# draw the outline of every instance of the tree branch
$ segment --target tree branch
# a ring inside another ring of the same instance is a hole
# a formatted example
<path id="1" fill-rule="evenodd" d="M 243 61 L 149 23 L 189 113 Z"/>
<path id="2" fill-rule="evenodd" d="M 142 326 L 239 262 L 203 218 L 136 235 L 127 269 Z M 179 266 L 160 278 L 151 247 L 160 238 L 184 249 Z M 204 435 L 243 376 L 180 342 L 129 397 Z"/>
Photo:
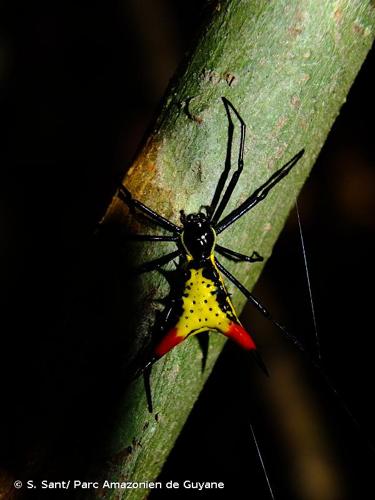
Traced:
<path id="1" fill-rule="evenodd" d="M 179 225 L 179 211 L 194 212 L 211 200 L 225 161 L 228 124 L 221 96 L 227 97 L 239 111 L 247 125 L 244 173 L 225 213 L 237 206 L 278 168 L 302 148 L 306 150 L 305 156 L 288 176 L 256 208 L 221 235 L 219 243 L 246 254 L 255 250 L 265 257 L 269 256 L 286 218 L 320 150 L 373 41 L 375 10 L 368 1 L 295 0 L 219 1 L 211 21 L 204 31 L 196 48 L 170 89 L 151 135 L 126 175 L 124 182 L 133 196 Z M 109 454 L 114 458 L 103 474 L 109 480 L 151 481 L 157 476 L 207 378 L 224 343 L 222 336 L 211 334 L 206 371 L 201 373 L 201 351 L 195 338 L 189 339 L 156 364 L 152 376 L 153 403 L 156 415 L 149 415 L 142 379 L 135 380 L 126 394 L 109 447 Z M 134 333 L 136 341 L 140 343 L 149 335 L 143 325 L 154 320 L 151 302 L 167 295 L 168 287 L 159 273 L 151 273 L 140 278 L 137 302 L 144 305 L 138 328 Z M 134 266 L 173 249 L 173 243 L 138 243 Z M 129 225 L 134 221 L 119 198 L 114 197 L 102 222 L 106 224 L 120 223 Z M 263 263 L 237 265 L 235 272 L 237 277 L 251 289 L 260 274 Z M 146 490 L 137 489 L 126 491 L 126 499 L 144 498 Z M 100 491 L 100 498 L 114 498 L 119 492 L 109 489 Z M 245 302 L 238 291 L 232 297 L 239 310 Z M 239 127 L 236 127 L 233 151 L 237 151 Z M 236 264 L 227 264 L 232 272 Z"/>

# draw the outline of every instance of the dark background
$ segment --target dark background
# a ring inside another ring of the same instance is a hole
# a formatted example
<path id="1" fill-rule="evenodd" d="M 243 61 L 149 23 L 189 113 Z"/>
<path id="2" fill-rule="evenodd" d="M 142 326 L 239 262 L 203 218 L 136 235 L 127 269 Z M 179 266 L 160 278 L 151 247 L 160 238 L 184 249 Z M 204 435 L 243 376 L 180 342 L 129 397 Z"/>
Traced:
<path id="1" fill-rule="evenodd" d="M 0 153 L 2 167 L 1 198 L 1 347 L 2 413 L 0 419 L 0 492 L 10 499 L 12 479 L 21 478 L 29 471 L 42 478 L 83 477 L 89 456 L 97 451 L 106 434 L 107 415 L 116 405 L 116 391 L 110 383 L 121 371 L 122 332 L 109 333 L 110 296 L 103 307 L 103 297 L 86 291 L 110 284 L 111 276 L 107 277 L 90 245 L 92 233 L 152 119 L 168 81 L 214 3 L 134 0 L 127 2 L 100 2 L 44 5 L 32 2 L 26 5 L 16 1 L 3 4 L 1 17 L 4 21 L 0 43 L 1 115 L 4 128 Z M 293 364 L 301 392 L 313 400 L 323 424 L 319 434 L 328 434 L 329 463 L 339 470 L 339 480 L 347 498 L 365 498 L 375 460 L 365 440 L 374 436 L 372 404 L 373 370 L 373 262 L 374 164 L 372 123 L 373 53 L 367 59 L 330 134 L 299 201 L 323 354 L 323 363 L 335 386 L 361 423 L 359 431 L 317 373 L 278 341 L 278 333 L 252 311 L 245 311 L 244 320 L 254 332 L 261 332 L 264 355 L 274 375 L 267 384 L 234 347 L 228 344 L 163 471 L 162 479 L 225 480 L 225 490 L 211 497 L 230 498 L 235 492 L 255 499 L 269 498 L 249 430 L 250 419 L 254 424 L 277 498 L 312 498 L 295 487 L 294 465 L 309 454 L 301 442 L 297 452 L 279 421 L 299 422 L 292 403 L 282 394 L 280 366 Z M 291 217 L 255 292 L 282 322 L 303 338 L 313 354 L 315 347 L 301 250 L 295 213 Z M 92 309 L 103 308 L 102 317 L 90 320 Z M 284 407 L 272 402 L 274 392 L 281 394 Z M 160 499 L 166 494 L 154 492 L 150 498 Z M 207 496 L 194 492 L 185 497 Z"/>

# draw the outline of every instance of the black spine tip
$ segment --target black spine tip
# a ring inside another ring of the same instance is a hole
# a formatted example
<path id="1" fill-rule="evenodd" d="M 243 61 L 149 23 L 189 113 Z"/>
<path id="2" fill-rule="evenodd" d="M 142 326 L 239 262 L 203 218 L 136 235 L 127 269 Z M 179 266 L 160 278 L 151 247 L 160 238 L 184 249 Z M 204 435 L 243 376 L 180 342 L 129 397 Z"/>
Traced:
<path id="1" fill-rule="evenodd" d="M 254 359 L 258 366 L 268 378 L 270 375 L 266 366 L 260 354 L 257 350 L 252 350 L 251 353 Z"/>

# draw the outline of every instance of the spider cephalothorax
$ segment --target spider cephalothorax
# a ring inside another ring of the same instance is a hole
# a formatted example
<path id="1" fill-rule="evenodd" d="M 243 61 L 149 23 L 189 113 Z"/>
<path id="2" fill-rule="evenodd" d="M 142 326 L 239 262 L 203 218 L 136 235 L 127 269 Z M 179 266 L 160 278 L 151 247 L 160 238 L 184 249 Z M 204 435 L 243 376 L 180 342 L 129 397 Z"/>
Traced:
<path id="1" fill-rule="evenodd" d="M 183 230 L 181 236 L 181 241 L 188 255 L 195 260 L 200 261 L 209 258 L 213 252 L 216 236 L 215 232 L 210 221 L 203 212 L 193 213 L 186 216 L 182 210 L 181 212 L 181 221 L 183 225 Z"/>

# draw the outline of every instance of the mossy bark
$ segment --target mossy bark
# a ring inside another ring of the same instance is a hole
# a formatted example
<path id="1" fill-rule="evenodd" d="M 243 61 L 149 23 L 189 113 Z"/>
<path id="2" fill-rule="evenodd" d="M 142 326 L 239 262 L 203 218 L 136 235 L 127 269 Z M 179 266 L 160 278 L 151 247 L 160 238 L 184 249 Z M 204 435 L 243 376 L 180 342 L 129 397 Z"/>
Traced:
<path id="1" fill-rule="evenodd" d="M 253 210 L 220 236 L 220 242 L 243 253 L 255 251 L 268 258 L 286 218 L 322 146 L 373 41 L 375 12 L 374 3 L 367 0 L 256 0 L 229 0 L 219 2 L 195 49 L 169 91 L 151 135 L 126 175 L 124 182 L 134 196 L 174 222 L 179 224 L 179 211 L 194 212 L 211 200 L 225 160 L 228 122 L 220 96 L 226 96 L 239 111 L 247 125 L 244 172 L 227 209 L 235 207 L 278 168 L 304 147 L 305 156 L 288 176 Z M 127 392 L 109 445 L 110 461 L 103 476 L 110 481 L 151 481 L 156 478 L 208 376 L 224 343 L 224 338 L 211 333 L 207 368 L 201 372 L 202 354 L 196 338 L 189 339 L 156 364 L 152 374 L 152 390 L 155 413 L 149 415 L 142 378 L 134 381 Z M 149 273 L 138 280 L 136 300 L 143 312 L 136 322 L 140 327 L 134 331 L 135 344 L 142 344 L 149 334 L 145 326 L 154 319 L 153 303 L 167 294 L 169 288 L 160 273 Z M 149 260 L 170 250 L 174 245 L 162 243 L 136 243 L 135 264 Z M 103 224 L 118 222 L 131 225 L 134 221 L 121 201 L 115 196 L 103 220 Z M 227 265 L 249 289 L 254 285 L 261 271 L 262 264 Z M 147 489 L 122 490 L 123 499 L 145 498 Z M 101 498 L 120 498 L 120 489 L 101 489 L 96 493 Z M 232 290 L 235 306 L 240 310 L 245 301 L 238 291 Z M 234 152 L 239 144 L 236 134 Z"/>

